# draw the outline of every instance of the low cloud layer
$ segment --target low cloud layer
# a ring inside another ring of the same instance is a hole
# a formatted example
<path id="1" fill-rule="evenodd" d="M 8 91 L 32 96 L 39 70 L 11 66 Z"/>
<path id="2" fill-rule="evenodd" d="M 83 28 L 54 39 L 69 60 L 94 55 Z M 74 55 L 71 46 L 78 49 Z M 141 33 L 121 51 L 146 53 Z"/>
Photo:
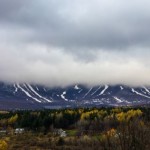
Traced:
<path id="1" fill-rule="evenodd" d="M 28 0 L 24 1 L 16 0 L 0 0 L 0 80 L 10 82 L 26 82 L 42 84 L 50 86 L 64 86 L 76 83 L 80 83 L 92 85 L 103 84 L 119 84 L 142 85 L 150 85 L 150 62 L 149 58 L 150 54 L 150 32 L 149 28 L 150 24 L 150 11 L 149 7 L 150 3 L 148 0 L 134 0 L 130 1 L 110 0 L 78 0 L 74 1 L 66 0 Z"/>

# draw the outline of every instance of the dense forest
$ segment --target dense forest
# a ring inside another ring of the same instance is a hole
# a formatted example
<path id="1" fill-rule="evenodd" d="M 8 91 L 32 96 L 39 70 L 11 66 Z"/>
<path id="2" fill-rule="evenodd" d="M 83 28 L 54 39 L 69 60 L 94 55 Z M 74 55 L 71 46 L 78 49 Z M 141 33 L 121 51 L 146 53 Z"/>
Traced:
<path id="1" fill-rule="evenodd" d="M 88 149 L 117 150 L 150 150 L 150 108 L 145 107 L 141 108 L 134 108 L 124 107 L 122 108 L 89 108 L 69 109 L 55 110 L 21 111 L 9 111 L 11 112 L 3 111 L 0 112 L 0 131 L 6 131 L 6 134 L 0 134 L 0 149 L 51 149 L 66 149 L 70 150 L 74 149 L 79 150 L 84 148 Z M 55 134 L 58 129 L 63 129 L 67 133 L 65 137 L 61 137 L 59 134 Z M 24 132 L 20 134 L 14 134 L 15 128 L 23 128 Z"/>

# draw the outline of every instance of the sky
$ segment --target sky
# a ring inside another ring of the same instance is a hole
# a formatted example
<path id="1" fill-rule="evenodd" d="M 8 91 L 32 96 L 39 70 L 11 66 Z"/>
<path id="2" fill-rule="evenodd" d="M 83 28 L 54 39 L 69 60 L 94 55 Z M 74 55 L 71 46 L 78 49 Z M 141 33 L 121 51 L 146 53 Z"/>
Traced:
<path id="1" fill-rule="evenodd" d="M 149 10 L 150 0 L 67 0 L 0 0 L 0 81 L 11 82 L 25 82 L 50 86 L 66 86 L 77 83 L 90 85 L 109 84 L 122 84 L 139 86 L 144 85 L 150 85 L 150 8 Z"/>

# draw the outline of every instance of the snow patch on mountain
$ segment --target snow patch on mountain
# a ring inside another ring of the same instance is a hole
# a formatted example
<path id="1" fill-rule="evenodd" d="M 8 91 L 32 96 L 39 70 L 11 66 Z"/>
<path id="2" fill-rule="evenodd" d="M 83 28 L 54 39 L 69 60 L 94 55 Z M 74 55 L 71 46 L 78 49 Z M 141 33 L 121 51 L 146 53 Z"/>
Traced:
<path id="1" fill-rule="evenodd" d="M 102 86 L 98 87 L 91 95 L 93 96 L 95 93 L 99 92 L 98 91 L 101 87 Z"/>
<path id="2" fill-rule="evenodd" d="M 36 90 L 39 91 L 39 89 L 36 85 Z"/>
<path id="3" fill-rule="evenodd" d="M 27 85 L 32 92 L 40 98 L 46 100 L 48 102 L 52 102 L 52 101 L 42 96 L 33 89 L 31 85 L 27 84 Z"/>
<path id="4" fill-rule="evenodd" d="M 150 99 L 150 97 L 145 95 L 141 93 L 140 93 L 134 89 L 132 87 L 132 92 L 137 94 L 138 95 L 145 97 Z"/>
<path id="5" fill-rule="evenodd" d="M 15 84 L 13 85 L 15 89 L 14 94 L 17 93 L 18 89 Z"/>
<path id="6" fill-rule="evenodd" d="M 121 85 L 120 88 L 122 91 L 124 89 Z"/>
<path id="7" fill-rule="evenodd" d="M 119 103 L 124 102 L 122 100 L 117 97 L 114 97 L 115 100 Z"/>
<path id="8" fill-rule="evenodd" d="M 77 86 L 79 85 L 75 85 L 74 89 L 78 90 L 81 89 Z"/>
<path id="9" fill-rule="evenodd" d="M 61 98 L 65 100 L 65 101 L 69 101 L 67 100 L 69 99 L 65 98 L 66 92 L 65 90 L 61 95 Z"/>
<path id="10" fill-rule="evenodd" d="M 147 88 L 143 86 L 143 88 L 144 88 L 146 92 L 150 94 L 150 92 Z"/>
<path id="11" fill-rule="evenodd" d="M 110 86 L 106 85 L 105 86 L 104 88 L 98 96 L 101 95 L 103 95 L 108 88 Z"/>
<path id="12" fill-rule="evenodd" d="M 40 103 L 42 102 L 36 98 L 31 96 L 27 91 L 18 84 L 17 85 L 17 86 L 20 90 L 21 88 L 21 91 L 25 93 L 29 98 L 31 98 L 36 101 Z"/>
<path id="13" fill-rule="evenodd" d="M 84 98 L 91 92 L 93 88 L 89 88 L 91 89 L 82 97 Z"/>

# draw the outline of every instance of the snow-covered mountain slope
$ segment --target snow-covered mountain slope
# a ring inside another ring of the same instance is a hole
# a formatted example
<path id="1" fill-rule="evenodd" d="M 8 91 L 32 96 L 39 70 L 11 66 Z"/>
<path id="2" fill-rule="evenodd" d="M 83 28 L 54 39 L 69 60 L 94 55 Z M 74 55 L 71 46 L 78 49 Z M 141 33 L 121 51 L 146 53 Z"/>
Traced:
<path id="1" fill-rule="evenodd" d="M 130 106 L 139 105 L 145 105 L 150 104 L 150 87 L 132 87 L 120 85 L 111 86 L 107 85 L 101 85 L 90 87 L 89 87 L 82 85 L 75 85 L 64 88 L 56 87 L 58 88 L 49 88 L 44 86 L 36 85 L 32 85 L 24 83 L 25 84 L 8 84 L 0 82 L 0 109 L 27 109 L 48 108 L 52 108 L 71 107 L 94 106 L 121 106 L 132 105 Z"/>

